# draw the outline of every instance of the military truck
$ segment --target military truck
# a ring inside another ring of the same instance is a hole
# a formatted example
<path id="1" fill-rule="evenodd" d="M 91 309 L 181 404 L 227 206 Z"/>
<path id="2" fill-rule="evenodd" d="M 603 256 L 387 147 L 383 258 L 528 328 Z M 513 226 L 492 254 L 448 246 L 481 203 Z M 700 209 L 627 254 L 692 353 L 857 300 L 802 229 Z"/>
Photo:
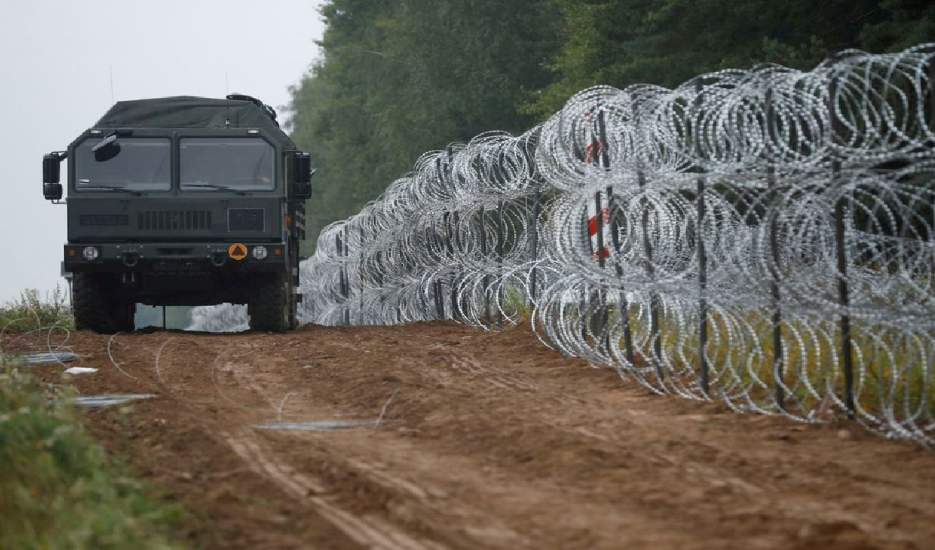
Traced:
<path id="1" fill-rule="evenodd" d="M 231 95 L 224 99 L 174 97 L 117 102 L 93 127 L 85 131 L 64 150 L 50 153 L 43 157 L 43 192 L 45 199 L 67 206 L 67 233 L 62 271 L 70 279 L 75 327 L 105 333 L 132 331 L 136 304 L 193 306 L 226 303 L 247 304 L 252 330 L 283 331 L 296 327 L 299 243 L 304 237 L 305 202 L 311 195 L 311 161 L 278 126 L 274 109 L 249 96 Z M 68 158 L 66 184 L 61 184 L 61 162 Z M 61 200 L 66 186 L 67 200 Z"/>

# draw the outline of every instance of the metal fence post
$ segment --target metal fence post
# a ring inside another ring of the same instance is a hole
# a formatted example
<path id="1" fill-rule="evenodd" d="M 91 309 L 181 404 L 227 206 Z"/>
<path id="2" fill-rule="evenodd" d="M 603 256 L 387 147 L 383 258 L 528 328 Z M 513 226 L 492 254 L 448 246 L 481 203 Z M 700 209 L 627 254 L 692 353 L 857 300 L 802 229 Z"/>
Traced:
<path id="1" fill-rule="evenodd" d="M 652 341 L 653 353 L 652 362 L 660 381 L 666 377 L 662 367 L 661 360 L 662 356 L 659 321 L 658 316 L 658 298 L 656 292 L 652 291 L 650 295 L 650 336 Z M 651 280 L 655 280 L 655 271 L 653 263 L 653 251 L 648 229 L 649 217 L 648 201 L 644 196 L 641 200 L 641 224 L 642 236 L 645 258 L 645 270 Z M 646 190 L 646 175 L 641 169 L 637 171 L 639 189 Z"/>
<path id="2" fill-rule="evenodd" d="M 347 301 L 349 297 L 349 283 L 347 275 L 347 264 L 345 259 L 341 264 L 341 269 L 339 275 L 339 289 L 344 300 L 342 315 L 342 319 L 345 326 L 350 325 L 349 313 Z M 336 235 L 336 246 L 339 257 L 347 258 L 346 233 L 346 224 Z"/>
<path id="3" fill-rule="evenodd" d="M 448 253 L 454 259 L 456 250 L 460 252 L 460 244 L 457 234 L 457 228 L 459 224 L 459 213 L 456 209 L 454 212 L 445 212 L 446 234 L 446 242 Z M 459 275 L 452 273 L 450 276 L 450 290 L 451 318 L 456 321 L 460 319 L 458 299 L 458 285 Z M 450 145 L 446 149 L 446 155 L 447 161 L 444 172 L 446 181 L 454 192 L 454 176 L 452 172 L 453 151 Z M 439 178 L 442 173 L 439 169 Z M 437 160 L 440 166 L 440 159 Z"/>
<path id="4" fill-rule="evenodd" d="M 601 191 L 596 191 L 594 197 L 596 214 L 595 219 L 597 244 L 595 254 L 599 266 L 602 270 L 606 267 L 605 246 L 603 232 L 604 225 L 603 220 L 603 208 L 601 198 Z M 594 335 L 596 340 L 599 334 L 604 334 L 604 343 L 609 353 L 610 346 L 609 335 L 607 332 L 607 307 L 605 293 L 600 286 L 597 291 L 597 297 L 600 309 L 596 316 L 599 322 L 598 329 Z"/>
<path id="5" fill-rule="evenodd" d="M 504 202 L 501 198 L 498 202 L 497 218 L 496 220 L 497 242 L 496 249 L 498 264 L 498 278 L 499 284 L 497 290 L 497 327 L 499 331 L 503 326 L 503 283 L 502 279 L 503 273 L 503 251 L 504 245 L 503 222 Z"/>
<path id="6" fill-rule="evenodd" d="M 609 254 L 608 247 L 609 243 L 605 243 L 604 234 L 604 209 L 601 198 L 601 191 L 595 191 L 595 198 L 597 253 L 598 264 L 602 270 L 606 267 L 606 259 Z M 596 148 L 595 162 L 600 168 L 609 169 L 609 155 L 606 149 L 607 142 L 606 137 L 605 113 L 601 109 L 598 113 L 597 120 L 598 130 L 597 141 L 592 140 L 592 148 Z M 599 317 L 599 333 L 603 334 L 604 345 L 609 355 L 611 347 L 609 327 L 609 310 L 607 302 L 607 294 L 603 288 L 598 288 L 598 297 L 600 308 Z M 608 215 L 609 213 L 609 195 L 608 193 Z"/>
<path id="7" fill-rule="evenodd" d="M 451 212 L 446 211 L 443 215 L 444 228 L 445 232 L 442 244 L 444 248 L 443 259 L 450 261 L 454 255 L 451 235 Z M 445 303 L 448 298 L 445 294 L 444 289 L 445 281 L 439 279 L 438 283 L 439 301 L 442 307 L 441 312 L 444 319 L 448 319 L 445 309 Z M 452 318 L 454 314 L 454 303 L 452 303 Z M 451 274 L 448 274 L 448 278 L 453 278 Z M 453 284 L 453 280 L 448 282 Z"/>
<path id="8" fill-rule="evenodd" d="M 344 264 L 345 292 L 345 310 L 344 308 L 345 325 L 350 326 L 350 306 L 348 302 L 351 290 L 350 285 L 350 279 L 348 267 L 348 261 L 350 244 L 349 242 L 347 225 L 343 227 L 344 236 L 343 241 L 344 255 L 345 259 Z"/>
<path id="9" fill-rule="evenodd" d="M 782 320 L 781 297 L 779 283 L 780 278 L 779 267 L 781 258 L 778 241 L 778 216 L 776 196 L 776 179 L 774 163 L 770 161 L 767 170 L 767 184 L 768 192 L 772 194 L 769 201 L 769 255 L 770 289 L 772 314 L 771 319 L 772 331 L 773 365 L 774 378 L 776 382 L 775 397 L 777 404 L 781 410 L 785 411 L 784 351 L 782 336 Z M 768 89 L 765 96 L 766 110 L 767 136 L 768 143 L 776 138 L 776 122 L 773 104 L 772 90 Z"/>
<path id="10" fill-rule="evenodd" d="M 486 226 L 486 212 L 483 206 L 480 209 L 480 221 L 479 225 L 480 229 L 481 245 L 481 251 L 486 260 L 488 252 Z M 485 273 L 484 277 L 482 279 L 482 284 L 484 292 L 485 322 L 490 322 L 491 317 L 490 306 L 490 302 L 488 289 L 489 281 L 489 275 Z"/>
<path id="11" fill-rule="evenodd" d="M 845 404 L 849 417 L 853 419 L 855 412 L 855 404 L 853 392 L 853 365 L 851 331 L 851 326 L 849 312 L 849 291 L 847 267 L 846 242 L 846 222 L 844 217 L 848 215 L 849 205 L 849 199 L 841 191 L 834 208 L 834 225 L 836 260 L 838 276 L 838 301 L 843 311 L 839 320 L 842 341 L 841 348 L 845 381 Z M 829 89 L 829 113 L 834 141 L 838 138 L 837 132 L 841 130 L 841 124 L 837 117 L 836 108 L 837 82 L 833 77 Z M 831 182 L 833 188 L 842 184 L 841 177 L 841 161 L 833 151 Z"/>
<path id="12" fill-rule="evenodd" d="M 840 197 L 835 206 L 835 238 L 838 275 L 838 293 L 839 303 L 844 310 L 840 318 L 840 327 L 842 338 L 842 352 L 844 364 L 845 388 L 845 403 L 849 416 L 854 417 L 855 405 L 853 391 L 853 365 L 850 317 L 848 312 L 849 306 L 849 293 L 846 250 L 846 234 L 845 219 L 848 209 L 848 201 L 846 197 Z M 833 171 L 833 179 L 838 180 L 840 176 L 840 167 L 838 161 L 835 161 Z"/>
<path id="13" fill-rule="evenodd" d="M 383 271 L 382 252 L 377 252 L 374 259 L 376 266 L 375 272 L 374 274 L 376 287 L 379 293 L 379 297 L 381 309 L 381 316 L 384 315 L 386 298 L 383 287 Z"/>
<path id="14" fill-rule="evenodd" d="M 362 269 L 363 259 L 362 255 L 358 256 L 357 269 L 357 276 L 360 286 L 358 300 L 358 322 L 360 325 L 364 325 L 363 309 L 363 302 L 365 286 Z M 359 226 L 359 235 L 362 254 L 364 239 L 364 233 L 363 226 Z"/>
<path id="15" fill-rule="evenodd" d="M 451 280 L 450 289 L 451 317 L 453 320 L 460 321 L 460 308 L 458 296 L 458 290 L 460 283 L 460 274 L 453 274 Z M 457 228 L 460 223 L 460 212 L 456 211 L 452 213 L 454 232 L 449 234 L 449 240 L 453 241 L 452 248 L 452 254 L 456 252 L 461 253 L 460 239 L 458 237 Z"/>
<path id="16" fill-rule="evenodd" d="M 539 245 L 538 222 L 541 211 L 541 183 L 537 181 L 535 184 L 532 212 L 530 225 L 531 237 L 532 241 L 531 246 L 531 254 L 533 262 L 537 262 L 539 258 Z M 531 287 L 530 292 L 531 301 L 534 306 L 537 302 L 538 297 L 537 288 L 537 282 L 538 266 L 534 263 L 530 276 L 530 283 Z"/>
<path id="17" fill-rule="evenodd" d="M 650 294 L 650 337 L 652 341 L 653 355 L 651 360 L 659 380 L 663 381 L 665 377 L 661 362 L 662 354 L 660 335 L 660 329 L 658 317 L 658 296 L 654 290 Z M 640 200 L 641 216 L 641 233 L 645 259 L 644 266 L 646 273 L 651 280 L 655 280 L 655 271 L 653 263 L 653 253 L 652 244 L 649 237 L 648 227 L 649 219 L 648 201 L 644 195 Z M 637 170 L 638 187 L 644 193 L 647 185 L 646 176 L 644 171 L 640 165 Z M 638 122 L 639 116 L 635 102 L 632 106 L 632 119 Z"/>
<path id="18" fill-rule="evenodd" d="M 623 327 L 625 356 L 630 364 L 635 366 L 633 345 L 629 314 L 629 305 L 622 279 L 624 273 L 620 256 L 622 247 L 620 241 L 617 208 L 612 186 L 607 186 L 606 190 L 608 203 L 609 220 L 611 228 L 611 238 L 614 250 L 614 263 L 615 271 L 619 281 L 620 288 L 618 299 L 618 313 Z"/>
<path id="19" fill-rule="evenodd" d="M 531 212 L 527 207 L 529 230 L 529 237 L 530 261 L 537 262 L 539 255 L 538 219 L 540 215 L 541 203 L 541 181 L 535 165 L 535 157 L 529 152 L 530 141 L 535 140 L 537 145 L 540 130 L 536 130 L 524 144 L 523 150 L 527 165 L 527 173 L 533 187 L 532 207 Z M 537 266 L 534 262 L 530 274 L 529 305 L 534 306 L 537 301 Z"/>
<path id="20" fill-rule="evenodd" d="M 929 132 L 935 132 L 935 61 L 931 61 L 928 66 L 927 76 L 928 76 L 927 84 L 929 103 L 929 115 L 928 119 L 929 123 Z"/>
<path id="21" fill-rule="evenodd" d="M 927 86 L 929 102 L 929 132 L 935 133 L 935 61 L 930 61 L 928 68 L 928 77 Z M 933 234 L 935 230 L 935 208 L 930 208 L 932 216 L 931 223 L 926 233 L 930 242 L 935 238 Z"/>
<path id="22" fill-rule="evenodd" d="M 629 305 L 622 279 L 624 274 L 621 256 L 621 244 L 619 232 L 619 220 L 613 187 L 609 185 L 605 188 L 607 199 L 608 221 L 610 225 L 611 242 L 613 249 L 614 267 L 620 289 L 618 297 L 618 315 L 623 328 L 624 338 L 624 349 L 626 358 L 631 366 L 635 366 L 635 360 L 629 314 Z M 599 121 L 599 131 L 601 141 L 604 145 L 601 152 L 601 161 L 605 167 L 610 168 L 610 161 L 607 149 L 606 122 L 602 111 Z"/>
<path id="23" fill-rule="evenodd" d="M 701 172 L 696 181 L 696 218 L 695 233 L 698 268 L 699 314 L 699 346 L 700 376 L 699 381 L 701 389 L 705 396 L 710 397 L 709 384 L 709 368 L 706 353 L 708 334 L 706 290 L 707 282 L 707 258 L 704 239 L 702 234 L 703 224 L 706 213 L 705 195 L 706 191 L 706 180 L 703 167 L 699 167 Z M 701 129 L 693 127 L 701 113 L 695 112 L 692 124 L 695 140 L 694 147 L 696 156 L 701 159 L 702 153 L 700 141 L 697 137 Z M 696 102 L 694 110 L 698 110 L 702 88 L 701 80 L 695 82 Z"/>
<path id="24" fill-rule="evenodd" d="M 443 311 L 441 314 L 440 298 L 437 280 L 433 277 L 431 281 L 431 289 L 432 299 L 435 309 L 436 319 L 441 319 L 443 316 Z M 435 246 L 438 244 L 436 237 L 437 233 L 432 226 L 432 228 L 426 227 L 426 242 L 430 251 L 434 251 Z M 437 261 L 441 258 L 434 257 L 432 259 Z"/>

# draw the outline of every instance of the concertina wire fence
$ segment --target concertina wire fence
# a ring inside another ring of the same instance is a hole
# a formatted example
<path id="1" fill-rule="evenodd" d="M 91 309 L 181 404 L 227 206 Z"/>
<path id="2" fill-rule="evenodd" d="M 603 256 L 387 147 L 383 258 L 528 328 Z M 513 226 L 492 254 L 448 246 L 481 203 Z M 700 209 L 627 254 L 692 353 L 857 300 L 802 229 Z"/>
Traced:
<path id="1" fill-rule="evenodd" d="M 319 236 L 315 255 L 302 265 L 303 321 L 326 325 L 386 325 L 443 319 L 494 329 L 530 318 L 533 329 L 546 345 L 596 364 L 609 366 L 652 391 L 701 400 L 719 400 L 735 411 L 780 414 L 803 422 L 820 422 L 844 415 L 887 437 L 935 444 L 935 200 L 935 43 L 893 54 L 875 55 L 846 50 L 807 73 L 773 65 L 701 75 L 672 90 L 656 86 L 594 87 L 581 91 L 545 123 L 518 137 L 494 131 L 422 156 L 412 172 L 392 183 L 381 197 L 350 218 L 328 225 Z"/>

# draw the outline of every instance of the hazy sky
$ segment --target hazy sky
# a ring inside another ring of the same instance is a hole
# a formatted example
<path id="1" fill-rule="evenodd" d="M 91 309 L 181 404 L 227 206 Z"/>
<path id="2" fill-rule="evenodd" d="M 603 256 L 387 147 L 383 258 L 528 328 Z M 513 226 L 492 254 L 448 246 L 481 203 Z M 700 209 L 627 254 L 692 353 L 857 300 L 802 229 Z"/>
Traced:
<path id="1" fill-rule="evenodd" d="M 317 11 L 319 0 L 277 0 L 273 3 L 248 0 L 71 1 L 67 0 L 4 0 L 0 28 L 0 116 L 5 128 L 0 134 L 0 303 L 14 298 L 22 288 L 37 288 L 44 292 L 59 283 L 62 246 L 66 239 L 65 208 L 44 201 L 41 191 L 41 157 L 46 152 L 64 149 L 72 139 L 95 122 L 117 100 L 178 95 L 222 97 L 229 91 L 253 95 L 278 109 L 289 102 L 288 87 L 298 81 L 318 55 L 314 41 L 321 38 L 323 27 Z"/>

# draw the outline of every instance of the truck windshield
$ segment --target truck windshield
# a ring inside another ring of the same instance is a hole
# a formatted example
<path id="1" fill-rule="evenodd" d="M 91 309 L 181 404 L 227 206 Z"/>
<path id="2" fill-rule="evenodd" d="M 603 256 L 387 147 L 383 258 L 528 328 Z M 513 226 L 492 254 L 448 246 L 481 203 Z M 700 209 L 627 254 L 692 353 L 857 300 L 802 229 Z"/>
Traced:
<path id="1" fill-rule="evenodd" d="M 102 140 L 99 136 L 91 136 L 75 147 L 76 189 L 92 191 L 104 189 L 124 189 L 134 191 L 168 191 L 171 187 L 171 153 L 170 140 L 166 138 L 149 138 L 121 137 L 118 141 L 119 152 L 111 158 L 101 161 L 96 160 L 92 148 Z"/>
<path id="2" fill-rule="evenodd" d="M 272 146 L 261 138 L 212 138 L 184 138 L 180 140 L 180 182 L 182 190 L 195 191 L 207 191 L 230 190 L 243 191 L 270 190 L 274 188 L 274 154 Z"/>

